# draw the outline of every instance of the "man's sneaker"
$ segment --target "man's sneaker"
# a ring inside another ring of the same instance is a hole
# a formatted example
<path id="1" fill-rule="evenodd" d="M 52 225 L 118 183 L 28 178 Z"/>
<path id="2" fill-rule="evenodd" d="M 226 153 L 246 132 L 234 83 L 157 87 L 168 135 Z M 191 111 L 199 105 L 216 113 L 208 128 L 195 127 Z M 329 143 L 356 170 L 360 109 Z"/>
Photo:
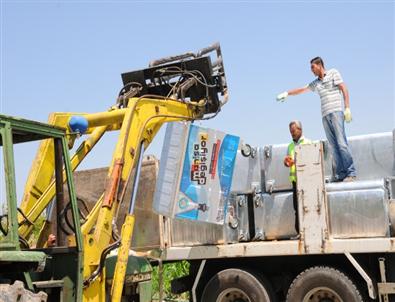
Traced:
<path id="1" fill-rule="evenodd" d="M 349 176 L 344 179 L 343 178 L 343 182 L 352 182 L 356 180 L 356 176 Z"/>

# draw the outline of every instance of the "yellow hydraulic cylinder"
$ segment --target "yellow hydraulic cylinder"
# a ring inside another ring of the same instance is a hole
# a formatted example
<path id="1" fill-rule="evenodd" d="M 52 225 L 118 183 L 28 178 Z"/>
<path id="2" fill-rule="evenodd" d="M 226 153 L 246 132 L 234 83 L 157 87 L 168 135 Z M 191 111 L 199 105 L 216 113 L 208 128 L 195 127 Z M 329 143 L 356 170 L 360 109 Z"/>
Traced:
<path id="1" fill-rule="evenodd" d="M 111 292 L 112 301 L 121 301 L 123 288 L 123 284 L 125 277 L 129 255 L 129 251 L 133 232 L 135 219 L 134 215 L 126 215 L 125 221 L 122 228 L 122 234 L 121 245 L 118 252 L 118 257 L 112 285 Z"/>
<path id="2" fill-rule="evenodd" d="M 117 109 L 105 112 L 95 113 L 82 115 L 87 119 L 89 127 L 90 128 L 97 127 L 99 126 L 115 124 L 122 123 L 127 109 L 125 108 L 122 109 Z"/>

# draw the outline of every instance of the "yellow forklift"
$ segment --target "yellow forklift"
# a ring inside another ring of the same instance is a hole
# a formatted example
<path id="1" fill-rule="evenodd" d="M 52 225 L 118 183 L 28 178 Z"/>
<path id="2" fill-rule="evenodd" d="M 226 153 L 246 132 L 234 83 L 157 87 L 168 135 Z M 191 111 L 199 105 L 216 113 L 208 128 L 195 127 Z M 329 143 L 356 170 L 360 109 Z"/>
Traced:
<path id="1" fill-rule="evenodd" d="M 228 100 L 228 92 L 220 45 L 217 43 L 196 53 L 190 52 L 153 61 L 148 68 L 122 74 L 123 87 L 119 93 L 116 104 L 107 111 L 98 113 L 54 113 L 50 115 L 49 124 L 44 124 L 0 115 L 0 131 L 4 162 L 7 197 L 6 209 L 0 217 L 0 301 L 38 301 L 127 301 L 142 302 L 151 301 L 151 266 L 148 259 L 136 256 L 130 249 L 134 223 L 134 208 L 141 164 L 144 152 L 164 123 L 178 121 L 190 121 L 214 118 Z M 108 173 L 104 192 L 92 209 L 87 209 L 83 202 L 77 200 L 72 178 L 72 173 L 79 165 L 105 133 L 119 130 L 119 136 Z M 41 142 L 27 181 L 21 203 L 16 198 L 13 148 L 14 144 L 37 140 Z M 127 204 L 129 210 L 119 233 L 115 224 L 120 203 Z M 44 214 L 45 220 L 34 246 L 29 245 L 33 229 Z M 125 200 L 126 185 L 133 183 L 131 200 Z M 69 157 L 69 152 L 79 140 L 83 140 L 73 155 Z"/>

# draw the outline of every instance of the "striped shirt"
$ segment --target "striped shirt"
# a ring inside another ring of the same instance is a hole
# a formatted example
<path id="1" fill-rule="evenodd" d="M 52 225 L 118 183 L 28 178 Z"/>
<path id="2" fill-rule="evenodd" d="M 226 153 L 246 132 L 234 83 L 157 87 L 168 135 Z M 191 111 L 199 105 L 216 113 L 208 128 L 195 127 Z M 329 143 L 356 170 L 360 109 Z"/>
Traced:
<path id="1" fill-rule="evenodd" d="M 342 103 L 343 97 L 338 85 L 344 82 L 339 72 L 335 69 L 329 69 L 325 74 L 322 80 L 318 78 L 311 82 L 307 87 L 312 91 L 318 93 L 321 99 L 321 111 L 323 117 L 331 113 L 339 111 L 343 111 L 343 107 Z"/>

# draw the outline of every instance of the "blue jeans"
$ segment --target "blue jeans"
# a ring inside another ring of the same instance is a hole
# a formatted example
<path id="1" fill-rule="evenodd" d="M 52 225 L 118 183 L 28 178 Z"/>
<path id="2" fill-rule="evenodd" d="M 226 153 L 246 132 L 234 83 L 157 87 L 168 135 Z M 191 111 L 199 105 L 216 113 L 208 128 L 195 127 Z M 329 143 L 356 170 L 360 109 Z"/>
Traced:
<path id="1" fill-rule="evenodd" d="M 356 171 L 354 165 L 353 160 L 349 146 L 347 140 L 345 133 L 344 124 L 344 115 L 342 111 L 337 111 L 327 115 L 322 118 L 324 128 L 329 145 L 329 148 L 332 154 L 335 166 L 335 178 L 340 181 L 349 176 L 356 176 Z"/>

